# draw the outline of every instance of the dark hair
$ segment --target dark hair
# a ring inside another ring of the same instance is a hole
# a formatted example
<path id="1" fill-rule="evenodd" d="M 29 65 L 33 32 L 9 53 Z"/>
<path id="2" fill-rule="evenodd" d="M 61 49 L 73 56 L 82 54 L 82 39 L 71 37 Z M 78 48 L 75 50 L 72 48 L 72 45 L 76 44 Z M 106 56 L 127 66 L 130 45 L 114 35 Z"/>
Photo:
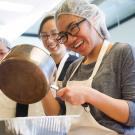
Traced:
<path id="1" fill-rule="evenodd" d="M 45 17 L 42 21 L 39 28 L 38 35 L 40 35 L 40 33 L 44 24 L 48 21 L 54 19 L 54 16 L 50 15 L 50 16 Z"/>

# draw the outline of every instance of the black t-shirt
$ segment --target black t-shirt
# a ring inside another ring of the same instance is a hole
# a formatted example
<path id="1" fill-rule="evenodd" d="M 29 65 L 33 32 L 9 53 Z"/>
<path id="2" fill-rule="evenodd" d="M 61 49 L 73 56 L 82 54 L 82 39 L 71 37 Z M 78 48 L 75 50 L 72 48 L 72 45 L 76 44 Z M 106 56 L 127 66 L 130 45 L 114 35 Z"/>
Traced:
<path id="1" fill-rule="evenodd" d="M 61 81 L 63 81 L 64 77 L 69 66 L 72 62 L 78 58 L 79 57 L 77 57 L 73 55 L 69 55 L 68 59 L 66 61 L 61 73 L 58 80 Z M 59 66 L 59 64 L 56 64 L 57 69 Z"/>

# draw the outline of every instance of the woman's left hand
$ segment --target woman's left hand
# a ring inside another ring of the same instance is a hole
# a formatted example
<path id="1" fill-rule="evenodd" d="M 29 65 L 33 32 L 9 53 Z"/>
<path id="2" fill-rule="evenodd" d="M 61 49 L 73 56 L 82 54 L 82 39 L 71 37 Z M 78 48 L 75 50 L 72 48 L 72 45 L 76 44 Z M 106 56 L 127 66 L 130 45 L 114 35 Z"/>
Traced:
<path id="1" fill-rule="evenodd" d="M 57 94 L 60 98 L 61 96 L 61 99 L 68 102 L 73 105 L 79 105 L 83 104 L 87 102 L 87 96 L 89 91 L 90 93 L 90 88 L 82 86 L 71 85 L 73 86 L 65 87 L 63 88 L 58 91 Z"/>

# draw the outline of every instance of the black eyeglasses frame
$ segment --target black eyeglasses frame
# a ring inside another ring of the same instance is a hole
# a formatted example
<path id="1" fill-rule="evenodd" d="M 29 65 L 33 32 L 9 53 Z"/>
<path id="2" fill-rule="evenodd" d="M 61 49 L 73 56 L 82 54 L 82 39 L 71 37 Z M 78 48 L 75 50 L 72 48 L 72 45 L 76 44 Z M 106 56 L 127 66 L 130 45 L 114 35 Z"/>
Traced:
<path id="1" fill-rule="evenodd" d="M 76 28 L 78 28 L 78 31 L 77 32 L 73 34 L 74 33 L 68 32 L 67 30 L 66 32 L 60 32 L 58 33 L 59 36 L 58 36 L 58 38 L 56 39 L 60 44 L 63 44 L 66 43 L 68 41 L 68 35 L 70 35 L 70 36 L 76 36 L 80 30 L 80 28 L 79 25 L 83 22 L 86 21 L 86 18 L 82 19 L 82 20 L 72 25 L 74 25 L 74 28 L 76 26 Z M 64 39 L 62 40 L 62 38 Z M 64 37 L 64 38 L 63 37 Z M 65 39 L 64 38 L 65 38 Z"/>

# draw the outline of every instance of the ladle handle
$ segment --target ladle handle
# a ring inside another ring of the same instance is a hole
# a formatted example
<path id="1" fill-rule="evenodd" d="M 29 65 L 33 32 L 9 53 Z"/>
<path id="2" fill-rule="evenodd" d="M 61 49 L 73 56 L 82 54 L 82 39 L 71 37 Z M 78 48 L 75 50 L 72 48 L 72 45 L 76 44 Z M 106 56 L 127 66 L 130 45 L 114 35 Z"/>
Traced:
<path id="1" fill-rule="evenodd" d="M 49 87 L 57 91 L 59 90 L 59 87 L 56 85 L 52 85 Z"/>

